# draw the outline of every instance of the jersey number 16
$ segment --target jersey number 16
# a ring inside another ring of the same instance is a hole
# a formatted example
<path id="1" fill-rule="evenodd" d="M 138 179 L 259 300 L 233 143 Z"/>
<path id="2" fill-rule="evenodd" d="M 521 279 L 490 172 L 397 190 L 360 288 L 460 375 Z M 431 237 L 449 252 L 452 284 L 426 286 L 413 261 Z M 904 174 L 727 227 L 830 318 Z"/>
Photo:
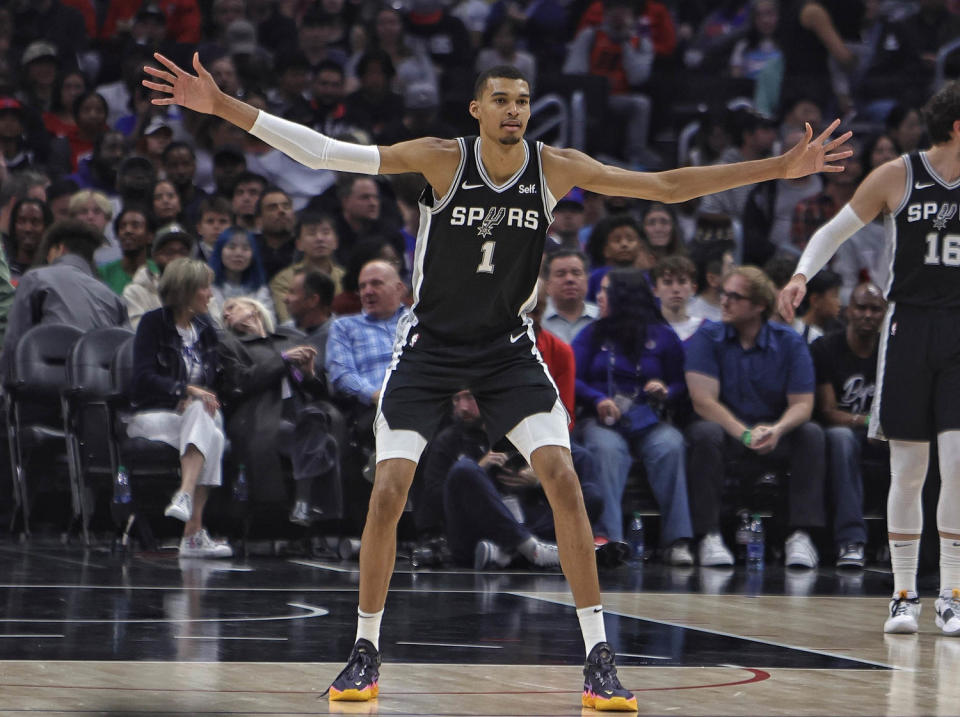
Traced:
<path id="1" fill-rule="evenodd" d="M 942 265 L 950 267 L 960 266 L 960 234 L 947 234 L 942 237 L 942 252 L 938 253 L 938 246 L 939 232 L 929 232 L 926 237 L 926 253 L 923 260 L 926 265 Z"/>

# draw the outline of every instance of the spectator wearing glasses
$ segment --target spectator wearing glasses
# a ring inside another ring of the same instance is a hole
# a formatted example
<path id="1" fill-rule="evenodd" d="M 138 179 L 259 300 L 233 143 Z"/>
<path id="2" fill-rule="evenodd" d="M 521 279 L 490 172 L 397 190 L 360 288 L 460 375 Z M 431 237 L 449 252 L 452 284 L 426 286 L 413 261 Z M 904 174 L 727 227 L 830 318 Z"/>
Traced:
<path id="1" fill-rule="evenodd" d="M 686 380 L 693 406 L 699 418 L 687 428 L 689 451 L 687 471 L 693 532 L 700 537 L 699 560 L 703 566 L 733 565 L 733 557 L 720 534 L 720 510 L 724 471 L 717 469 L 727 461 L 757 454 L 789 466 L 787 525 L 793 529 L 786 541 L 785 565 L 815 569 L 819 559 L 808 530 L 824 526 L 825 439 L 822 428 L 811 420 L 815 386 L 813 364 L 804 340 L 793 330 L 770 320 L 777 294 L 770 279 L 757 267 L 737 267 L 725 276 L 721 292 L 722 323 L 706 321 L 688 343 L 686 357 Z"/>

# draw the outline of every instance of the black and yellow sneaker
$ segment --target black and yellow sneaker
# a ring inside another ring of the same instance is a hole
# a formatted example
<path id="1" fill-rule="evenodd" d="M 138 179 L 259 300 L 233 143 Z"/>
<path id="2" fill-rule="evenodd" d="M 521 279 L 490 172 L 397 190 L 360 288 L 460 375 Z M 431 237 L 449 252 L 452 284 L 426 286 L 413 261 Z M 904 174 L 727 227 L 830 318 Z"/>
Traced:
<path id="1" fill-rule="evenodd" d="M 370 641 L 362 638 L 357 640 L 351 652 L 347 665 L 328 688 L 327 692 L 330 701 L 366 701 L 374 699 L 378 696 L 379 667 L 381 663 L 380 653 Z"/>
<path id="2" fill-rule="evenodd" d="M 581 705 L 600 711 L 629 711 L 636 712 L 638 708 L 636 697 L 622 686 L 617 676 L 614 652 L 608 643 L 600 642 L 589 652 L 584 669 L 585 679 Z"/>

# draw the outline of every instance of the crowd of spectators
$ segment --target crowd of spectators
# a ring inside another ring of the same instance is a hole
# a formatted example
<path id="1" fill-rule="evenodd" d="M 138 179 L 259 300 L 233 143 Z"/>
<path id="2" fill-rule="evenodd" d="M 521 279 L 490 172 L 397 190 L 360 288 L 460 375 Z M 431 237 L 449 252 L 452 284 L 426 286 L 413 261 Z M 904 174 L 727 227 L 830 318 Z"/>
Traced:
<path id="1" fill-rule="evenodd" d="M 360 533 L 376 406 L 399 319 L 409 310 L 422 177 L 372 177 L 309 169 L 219 118 L 150 103 L 155 94 L 139 84 L 155 50 L 188 67 L 195 51 L 224 91 L 254 106 L 351 142 L 388 144 L 424 135 L 450 137 L 475 131 L 466 109 L 476 72 L 500 63 L 522 68 L 537 96 L 553 94 L 572 108 L 575 91 L 588 100 L 583 150 L 624 167 L 653 170 L 767 157 L 838 115 L 861 131 L 843 173 L 745 186 L 674 207 L 576 190 L 558 201 L 547 239 L 536 340 L 571 415 L 574 456 L 599 546 L 624 540 L 623 498 L 629 482 L 647 481 L 660 514 L 659 548 L 667 563 L 732 564 L 722 499 L 728 476 L 754 457 L 780 470 L 787 506 L 786 563 L 813 568 L 820 561 L 815 542 L 834 550 L 842 566 L 864 563 L 862 460 L 884 461 L 883 450 L 865 440 L 889 256 L 880 222 L 861 228 L 811 284 L 805 312 L 792 327 L 780 323 L 773 300 L 814 230 L 837 213 L 872 167 L 926 145 L 920 111 L 939 69 L 955 74 L 956 60 L 938 63 L 937 51 L 960 35 L 960 4 L 954 0 L 416 0 L 387 6 L 380 0 L 33 0 L 0 6 L 0 369 L 12 380 L 15 345 L 37 323 L 67 323 L 86 331 L 107 325 L 135 329 L 137 376 L 128 433 L 170 443 L 181 452 L 180 483 L 166 513 L 185 522 L 181 552 L 225 556 L 231 547 L 210 537 L 202 521 L 206 495 L 243 465 L 251 502 L 283 504 L 291 522 L 348 534 Z M 558 565 L 548 509 L 535 475 L 503 445 L 490 446 L 466 386 L 451 401 L 448 424 L 425 457 L 414 513 L 421 538 L 447 534 L 455 560 L 485 567 L 522 559 L 542 567 Z"/>

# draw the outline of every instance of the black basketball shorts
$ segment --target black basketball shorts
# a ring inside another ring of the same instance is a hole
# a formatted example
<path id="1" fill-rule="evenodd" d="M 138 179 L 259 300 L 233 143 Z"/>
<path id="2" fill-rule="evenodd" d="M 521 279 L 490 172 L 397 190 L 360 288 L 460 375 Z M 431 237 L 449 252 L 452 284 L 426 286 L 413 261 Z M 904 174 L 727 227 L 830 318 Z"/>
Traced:
<path id="1" fill-rule="evenodd" d="M 960 430 L 960 312 L 956 309 L 937 309 L 892 303 L 880 333 L 878 380 L 872 411 L 873 416 L 880 416 L 879 426 L 871 419 L 870 436 L 896 440 L 921 441 L 931 440 L 944 431 Z"/>
<path id="2" fill-rule="evenodd" d="M 557 390 L 536 348 L 532 329 L 522 328 L 489 341 L 466 344 L 451 344 L 418 327 L 401 326 L 398 335 L 398 345 L 384 383 L 375 426 L 378 458 L 403 457 L 417 461 L 424 446 L 433 436 L 442 419 L 450 409 L 452 395 L 468 389 L 474 396 L 491 441 L 495 442 L 532 416 L 539 416 L 534 435 L 519 439 L 518 449 L 527 454 L 539 445 L 556 444 L 569 446 L 566 412 L 560 403 Z M 518 443 L 516 436 L 510 435 L 511 441 Z"/>

